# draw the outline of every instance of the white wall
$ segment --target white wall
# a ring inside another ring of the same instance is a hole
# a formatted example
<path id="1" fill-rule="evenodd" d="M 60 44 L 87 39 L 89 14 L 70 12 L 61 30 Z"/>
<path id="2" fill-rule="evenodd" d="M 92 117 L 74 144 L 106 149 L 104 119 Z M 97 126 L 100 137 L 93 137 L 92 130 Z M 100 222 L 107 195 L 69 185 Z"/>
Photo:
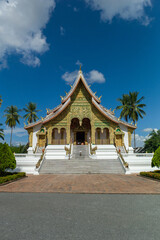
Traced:
<path id="1" fill-rule="evenodd" d="M 125 133 L 124 138 L 124 143 L 126 147 L 127 150 L 129 148 L 128 137 L 128 127 L 125 126 L 121 124 L 119 124 L 120 129 Z"/>
<path id="2" fill-rule="evenodd" d="M 36 135 L 39 130 L 40 130 L 42 125 L 40 124 L 33 127 L 33 146 L 32 144 L 33 149 L 35 149 L 37 142 L 37 136 Z"/>

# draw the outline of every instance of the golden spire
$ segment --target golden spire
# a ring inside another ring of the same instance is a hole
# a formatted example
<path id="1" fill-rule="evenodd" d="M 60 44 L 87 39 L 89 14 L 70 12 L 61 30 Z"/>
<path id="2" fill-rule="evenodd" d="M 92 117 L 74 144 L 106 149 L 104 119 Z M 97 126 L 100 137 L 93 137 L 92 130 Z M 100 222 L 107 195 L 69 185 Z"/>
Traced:
<path id="1" fill-rule="evenodd" d="M 79 72 L 82 73 L 81 67 L 82 67 L 80 63 L 80 68 Z"/>
<path id="2" fill-rule="evenodd" d="M 61 96 L 60 97 L 61 97 L 61 100 L 65 99 Z"/>

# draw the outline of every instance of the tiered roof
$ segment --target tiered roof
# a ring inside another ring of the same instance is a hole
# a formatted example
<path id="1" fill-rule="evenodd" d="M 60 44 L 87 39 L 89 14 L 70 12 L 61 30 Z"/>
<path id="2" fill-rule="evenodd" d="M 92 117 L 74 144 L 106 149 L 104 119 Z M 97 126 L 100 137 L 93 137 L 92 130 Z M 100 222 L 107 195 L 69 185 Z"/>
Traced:
<path id="1" fill-rule="evenodd" d="M 44 118 L 42 118 L 36 122 L 28 124 L 29 125 L 25 126 L 25 129 L 28 129 L 40 124 L 44 124 L 48 122 L 56 117 L 69 105 L 71 101 L 71 97 L 75 91 L 81 79 L 86 89 L 92 98 L 92 102 L 93 104 L 105 117 L 118 124 L 122 124 L 131 128 L 136 129 L 136 126 L 135 126 L 123 121 L 116 117 L 112 111 L 107 109 L 100 104 L 101 103 L 100 98 L 99 98 L 93 93 L 85 79 L 81 70 L 80 70 L 78 74 L 77 78 L 68 94 L 63 98 L 62 99 L 61 104 L 55 108 L 49 111 L 48 112 L 46 117 Z"/>

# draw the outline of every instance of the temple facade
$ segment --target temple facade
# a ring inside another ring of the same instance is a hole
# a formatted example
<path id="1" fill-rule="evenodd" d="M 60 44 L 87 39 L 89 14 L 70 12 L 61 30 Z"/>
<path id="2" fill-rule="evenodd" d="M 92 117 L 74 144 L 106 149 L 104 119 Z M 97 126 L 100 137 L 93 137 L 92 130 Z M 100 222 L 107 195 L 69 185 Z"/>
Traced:
<path id="1" fill-rule="evenodd" d="M 90 143 L 97 145 L 108 145 L 123 146 L 128 150 L 131 145 L 131 139 L 132 133 L 136 126 L 135 126 L 123 121 L 115 116 L 114 111 L 109 110 L 102 106 L 100 98 L 97 97 L 95 93 L 93 93 L 86 81 L 81 70 L 80 70 L 78 74 L 77 78 L 73 86 L 71 86 L 71 90 L 67 93 L 65 97 L 61 97 L 61 104 L 55 108 L 51 110 L 47 111 L 46 117 L 42 118 L 38 121 L 27 125 L 25 128 L 28 132 L 29 136 L 29 146 L 35 151 L 36 147 L 44 148 L 48 145 L 65 145 L 69 144 L 80 145 L 86 145 Z"/>

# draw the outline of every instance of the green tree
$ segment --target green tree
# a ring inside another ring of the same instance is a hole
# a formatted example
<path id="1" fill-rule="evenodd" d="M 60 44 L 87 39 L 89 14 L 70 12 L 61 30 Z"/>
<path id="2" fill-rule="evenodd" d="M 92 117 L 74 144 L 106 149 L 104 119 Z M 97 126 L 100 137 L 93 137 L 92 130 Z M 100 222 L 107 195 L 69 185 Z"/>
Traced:
<path id="1" fill-rule="evenodd" d="M 27 119 L 29 123 L 35 122 L 38 118 L 39 119 L 37 115 L 38 112 L 42 110 L 37 110 L 36 107 L 37 109 L 37 105 L 35 103 L 31 102 L 29 102 L 28 105 L 26 103 L 26 108 L 23 109 L 26 113 L 24 116 L 25 121 Z"/>
<path id="2" fill-rule="evenodd" d="M 1 128 L 0 129 L 0 137 L 3 141 L 4 139 L 4 130 Z M 0 122 L 0 124 L 0 128 L 2 125 Z"/>
<path id="3" fill-rule="evenodd" d="M 4 139 L 4 130 L 1 128 L 0 129 L 0 137 L 3 141 Z M 1 95 L 0 97 L 0 106 L 1 108 L 2 100 Z M 0 122 L 0 124 L 0 128 L 2 125 Z"/>
<path id="4" fill-rule="evenodd" d="M 122 98 L 118 98 L 117 101 L 118 101 L 122 104 L 116 107 L 117 110 L 121 110 L 120 117 L 120 118 L 124 118 L 128 123 L 129 118 L 130 108 L 130 99 L 128 94 L 124 94 L 123 93 Z"/>
<path id="5" fill-rule="evenodd" d="M 10 105 L 12 106 L 7 107 L 5 111 L 3 111 L 7 114 L 3 115 L 6 117 L 6 121 L 5 122 L 7 126 L 11 128 L 10 147 L 12 142 L 12 138 L 13 128 L 15 128 L 18 122 L 19 125 L 20 124 L 20 120 L 21 116 L 18 113 L 22 110 L 19 110 L 16 106 Z"/>
<path id="6" fill-rule="evenodd" d="M 15 157 L 10 148 L 8 145 L 9 144 L 3 143 L 5 144 L 0 144 L 0 174 L 1 174 L 7 170 L 8 169 L 15 169 L 16 165 L 16 162 Z"/>
<path id="7" fill-rule="evenodd" d="M 152 164 L 151 162 L 152 167 L 158 167 L 159 169 L 160 165 L 160 146 L 155 152 L 153 157 L 152 160 Z"/>
<path id="8" fill-rule="evenodd" d="M 144 148 L 146 152 L 151 153 L 156 151 L 156 150 L 160 145 L 160 130 L 156 131 L 154 130 L 149 134 L 149 138 L 145 141 Z"/>
<path id="9" fill-rule="evenodd" d="M 131 107 L 129 117 L 133 122 L 135 126 L 136 122 L 138 122 L 139 118 L 139 117 L 143 119 L 143 116 L 147 115 L 146 114 L 144 110 L 141 108 L 143 108 L 147 105 L 141 103 L 144 99 L 143 95 L 139 100 L 138 97 L 139 93 L 137 92 L 129 92 L 130 103 Z M 134 131 L 134 148 L 136 147 L 135 130 Z"/>
<path id="10" fill-rule="evenodd" d="M 145 111 L 141 108 L 144 108 L 146 105 L 140 102 L 145 99 L 142 96 L 139 100 L 138 97 L 139 93 L 137 92 L 129 92 L 129 94 L 123 94 L 121 99 L 120 97 L 118 100 L 122 104 L 115 109 L 120 110 L 122 110 L 120 116 L 120 118 L 124 118 L 127 122 L 129 120 L 133 121 L 133 122 L 135 126 L 139 119 L 140 118 L 138 117 L 143 118 L 144 115 L 146 115 Z M 136 147 L 135 130 L 134 131 L 134 148 Z"/>

